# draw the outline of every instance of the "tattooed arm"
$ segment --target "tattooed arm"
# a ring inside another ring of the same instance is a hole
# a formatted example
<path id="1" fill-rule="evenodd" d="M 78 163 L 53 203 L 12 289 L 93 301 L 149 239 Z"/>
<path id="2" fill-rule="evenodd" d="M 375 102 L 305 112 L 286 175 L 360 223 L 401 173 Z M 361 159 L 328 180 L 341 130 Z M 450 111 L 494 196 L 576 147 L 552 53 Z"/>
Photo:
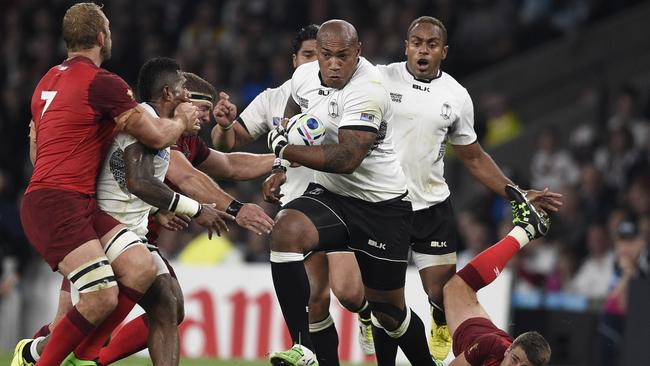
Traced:
<path id="1" fill-rule="evenodd" d="M 340 128 L 338 132 L 339 143 L 335 144 L 330 144 L 318 146 L 308 146 L 288 145 L 283 152 L 283 158 L 307 167 L 321 171 L 333 173 L 349 174 L 355 171 L 369 152 L 376 140 L 377 133 L 352 129 Z"/>

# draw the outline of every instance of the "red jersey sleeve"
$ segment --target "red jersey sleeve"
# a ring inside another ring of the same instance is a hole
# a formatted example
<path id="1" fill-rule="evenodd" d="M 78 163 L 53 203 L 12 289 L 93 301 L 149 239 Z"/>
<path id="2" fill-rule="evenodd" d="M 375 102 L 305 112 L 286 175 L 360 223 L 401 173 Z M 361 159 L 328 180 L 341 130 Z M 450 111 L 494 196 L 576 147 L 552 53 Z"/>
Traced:
<path id="1" fill-rule="evenodd" d="M 210 150 L 206 142 L 201 138 L 197 136 L 196 140 L 196 144 L 195 151 L 196 151 L 195 156 L 192 162 L 193 166 L 197 166 L 206 160 L 210 154 Z"/>
<path id="2" fill-rule="evenodd" d="M 468 349 L 464 352 L 467 362 L 473 366 L 486 366 L 499 365 L 502 360 L 503 360 L 505 352 L 512 342 L 509 338 L 507 338 L 500 334 L 485 334 L 477 338 Z"/>
<path id="3" fill-rule="evenodd" d="M 134 98 L 133 92 L 125 81 L 121 77 L 102 69 L 95 76 L 90 85 L 88 92 L 88 100 L 93 109 L 102 115 L 110 117 L 113 120 L 124 112 L 136 107 L 137 103 Z"/>

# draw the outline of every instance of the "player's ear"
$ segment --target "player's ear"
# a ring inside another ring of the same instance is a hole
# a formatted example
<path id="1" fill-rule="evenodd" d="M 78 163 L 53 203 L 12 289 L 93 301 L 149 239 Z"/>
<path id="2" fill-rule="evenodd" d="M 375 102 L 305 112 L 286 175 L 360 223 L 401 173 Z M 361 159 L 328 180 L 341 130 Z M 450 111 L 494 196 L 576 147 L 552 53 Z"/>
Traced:
<path id="1" fill-rule="evenodd" d="M 404 48 L 405 46 L 404 55 L 407 56 L 408 56 L 408 40 L 404 40 Z"/>
<path id="2" fill-rule="evenodd" d="M 295 69 L 297 66 L 297 61 L 296 63 L 297 57 L 296 53 L 292 54 L 292 60 L 293 68 Z"/>
<path id="3" fill-rule="evenodd" d="M 446 59 L 448 53 L 449 47 L 448 45 L 445 45 L 442 50 L 442 58 L 441 58 L 442 60 Z"/>
<path id="4" fill-rule="evenodd" d="M 99 31 L 96 38 L 97 45 L 101 48 L 103 48 L 106 42 L 106 35 L 103 31 Z"/>

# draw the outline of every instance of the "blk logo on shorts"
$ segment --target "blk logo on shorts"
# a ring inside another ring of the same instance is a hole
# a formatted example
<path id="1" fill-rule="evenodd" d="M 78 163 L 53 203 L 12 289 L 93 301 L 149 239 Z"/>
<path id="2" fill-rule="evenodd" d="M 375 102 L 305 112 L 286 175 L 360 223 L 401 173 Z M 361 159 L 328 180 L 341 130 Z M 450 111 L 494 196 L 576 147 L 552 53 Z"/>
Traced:
<path id="1" fill-rule="evenodd" d="M 382 250 L 386 250 L 386 244 L 384 243 L 379 243 L 371 239 L 368 240 L 368 245 L 375 247 Z"/>
<path id="2" fill-rule="evenodd" d="M 446 248 L 447 246 L 447 245 L 446 241 L 432 241 L 431 243 L 431 247 L 438 248 Z"/>

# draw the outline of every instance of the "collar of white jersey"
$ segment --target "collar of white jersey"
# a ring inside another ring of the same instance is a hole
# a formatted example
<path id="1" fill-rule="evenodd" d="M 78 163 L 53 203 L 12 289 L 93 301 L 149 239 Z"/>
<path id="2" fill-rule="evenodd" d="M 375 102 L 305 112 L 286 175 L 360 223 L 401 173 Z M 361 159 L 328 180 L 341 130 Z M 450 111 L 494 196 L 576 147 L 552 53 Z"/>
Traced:
<path id="1" fill-rule="evenodd" d="M 437 73 L 435 77 L 431 79 L 424 79 L 418 78 L 414 75 L 410 71 L 407 66 L 407 62 L 403 62 L 404 67 L 403 68 L 405 77 L 408 79 L 409 78 L 412 80 L 423 83 L 430 83 L 434 80 L 441 78 L 443 74 L 442 70 L 439 68 Z"/>
<path id="2" fill-rule="evenodd" d="M 157 118 L 160 118 L 158 114 L 154 108 L 150 104 L 146 102 L 139 103 L 143 108 L 144 109 L 153 116 Z"/>

